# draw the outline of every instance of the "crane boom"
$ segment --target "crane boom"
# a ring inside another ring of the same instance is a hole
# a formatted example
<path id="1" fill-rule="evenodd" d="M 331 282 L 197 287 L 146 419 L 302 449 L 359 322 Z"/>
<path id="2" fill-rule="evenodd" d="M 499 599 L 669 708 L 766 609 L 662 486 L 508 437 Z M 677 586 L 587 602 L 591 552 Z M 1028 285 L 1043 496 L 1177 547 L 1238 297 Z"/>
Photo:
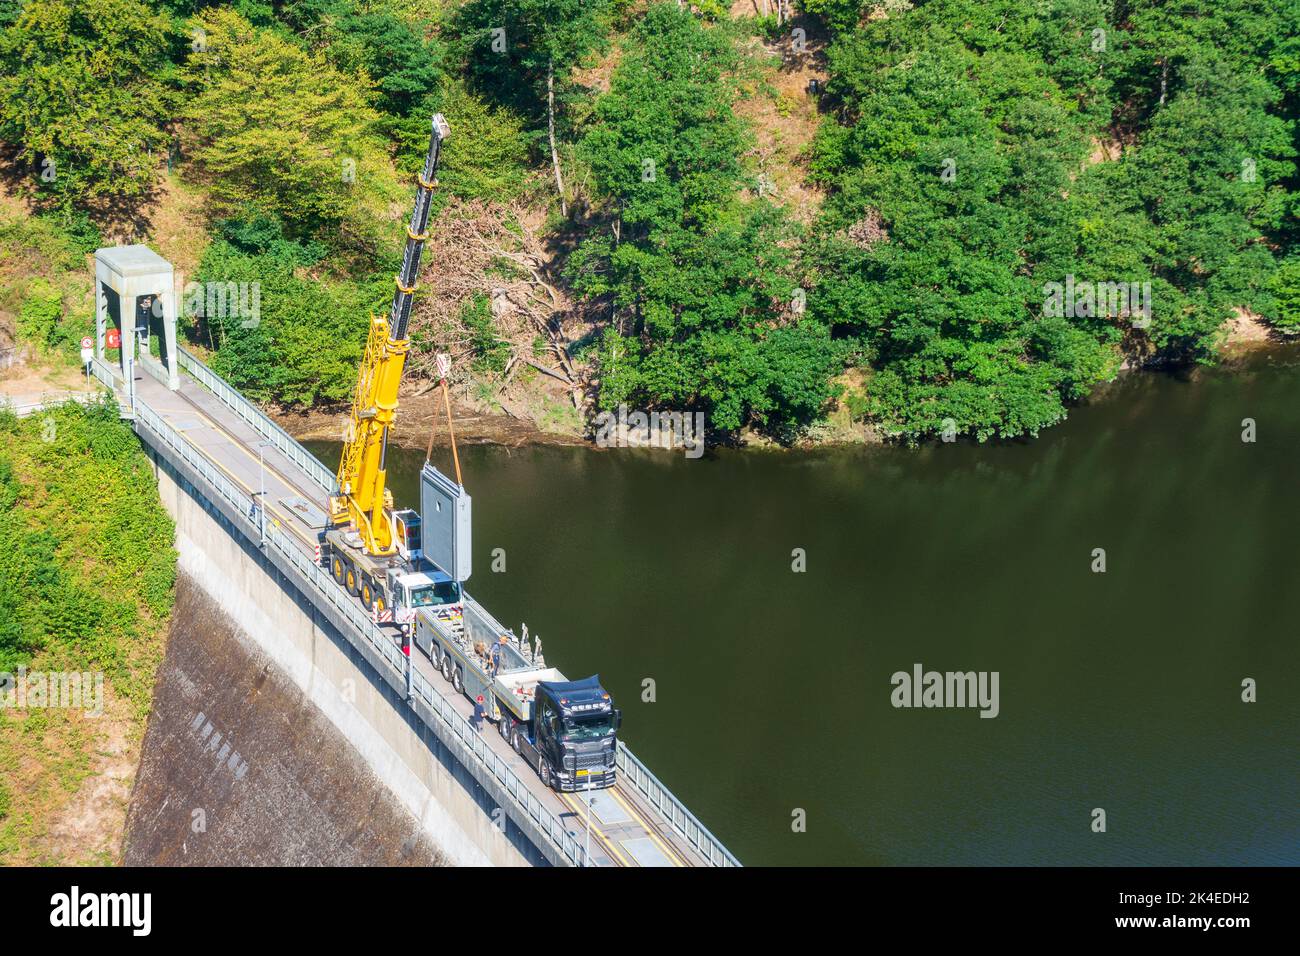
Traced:
<path id="1" fill-rule="evenodd" d="M 349 430 L 337 474 L 339 494 L 330 497 L 330 524 L 355 526 L 366 554 L 388 557 L 397 551 L 391 492 L 386 487 L 386 453 L 389 433 L 396 416 L 398 392 L 409 347 L 408 327 L 425 239 L 442 143 L 451 132 L 441 113 L 432 117 L 430 145 L 418 183 L 401 267 L 389 317 L 372 317 L 353 401 Z"/>

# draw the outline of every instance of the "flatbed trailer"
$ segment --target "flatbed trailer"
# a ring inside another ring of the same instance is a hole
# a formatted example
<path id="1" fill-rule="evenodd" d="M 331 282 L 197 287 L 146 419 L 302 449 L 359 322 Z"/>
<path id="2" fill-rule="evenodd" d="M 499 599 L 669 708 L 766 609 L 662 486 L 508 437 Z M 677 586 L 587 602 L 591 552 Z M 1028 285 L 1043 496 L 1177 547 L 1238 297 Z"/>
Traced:
<path id="1" fill-rule="evenodd" d="M 469 614 L 459 631 L 447 626 L 423 608 L 414 616 L 413 641 L 457 692 L 482 703 L 487 716 L 510 746 L 534 767 L 546 785 L 563 792 L 612 787 L 616 779 L 617 731 L 622 717 L 596 676 L 572 683 L 559 671 L 536 659 L 531 649 L 509 633 L 500 634 L 484 627 Z"/>

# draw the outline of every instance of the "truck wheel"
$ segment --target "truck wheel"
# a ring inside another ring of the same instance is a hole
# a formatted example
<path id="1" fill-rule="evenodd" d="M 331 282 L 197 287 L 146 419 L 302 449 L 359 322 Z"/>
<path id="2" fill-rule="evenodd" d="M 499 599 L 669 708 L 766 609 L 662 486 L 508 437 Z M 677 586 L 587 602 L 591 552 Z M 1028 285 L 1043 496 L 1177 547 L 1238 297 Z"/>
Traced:
<path id="1" fill-rule="evenodd" d="M 517 754 L 521 754 L 521 740 L 518 727 L 517 725 L 510 728 L 510 741 L 512 748 Z"/>
<path id="2" fill-rule="evenodd" d="M 445 680 L 449 682 L 452 680 L 452 673 L 449 655 L 443 654 L 440 657 L 439 668 L 440 672 Z"/>
<path id="3" fill-rule="evenodd" d="M 498 727 L 499 733 L 503 740 L 509 742 L 510 738 L 510 729 L 509 724 L 512 723 L 510 719 L 504 712 L 498 720 Z"/>
<path id="4" fill-rule="evenodd" d="M 544 785 L 548 788 L 554 789 L 553 785 L 551 769 L 548 763 L 544 757 L 539 756 L 539 761 L 538 772 Z"/>
<path id="5" fill-rule="evenodd" d="M 463 692 L 463 678 L 461 669 L 457 667 L 453 669 L 452 674 L 451 681 L 453 689 L 458 693 Z"/>
<path id="6" fill-rule="evenodd" d="M 344 565 L 342 561 L 339 557 L 335 556 L 332 560 L 332 575 L 337 584 L 343 585 L 344 581 Z"/>

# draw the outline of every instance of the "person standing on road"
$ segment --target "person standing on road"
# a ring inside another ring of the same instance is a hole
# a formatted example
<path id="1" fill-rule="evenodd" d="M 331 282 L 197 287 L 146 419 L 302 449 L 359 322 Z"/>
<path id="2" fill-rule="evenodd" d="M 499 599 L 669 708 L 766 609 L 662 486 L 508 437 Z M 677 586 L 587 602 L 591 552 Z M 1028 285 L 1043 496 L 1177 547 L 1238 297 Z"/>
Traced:
<path id="1" fill-rule="evenodd" d="M 484 704 L 484 696 L 478 695 L 474 705 L 474 710 L 471 719 L 471 724 L 474 730 L 481 733 L 484 720 L 487 714 Z"/>

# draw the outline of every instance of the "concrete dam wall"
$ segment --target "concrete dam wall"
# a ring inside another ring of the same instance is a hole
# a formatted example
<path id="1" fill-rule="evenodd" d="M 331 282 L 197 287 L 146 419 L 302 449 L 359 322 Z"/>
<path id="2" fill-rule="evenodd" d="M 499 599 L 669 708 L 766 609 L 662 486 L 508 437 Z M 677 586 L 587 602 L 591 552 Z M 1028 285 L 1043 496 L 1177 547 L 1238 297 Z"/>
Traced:
<path id="1" fill-rule="evenodd" d="M 176 611 L 127 822 L 126 863 L 196 863 L 529 865 L 546 861 L 441 742 L 403 706 L 393 690 L 295 587 L 164 459 L 150 450 L 162 502 L 176 521 L 179 570 Z"/>
<path id="2" fill-rule="evenodd" d="M 177 580 L 176 601 L 166 658 L 161 669 L 130 806 L 123 858 L 127 865 L 437 865 L 447 861 L 414 817 L 405 810 L 342 734 L 253 640 L 231 621 L 221 606 L 186 572 Z"/>

